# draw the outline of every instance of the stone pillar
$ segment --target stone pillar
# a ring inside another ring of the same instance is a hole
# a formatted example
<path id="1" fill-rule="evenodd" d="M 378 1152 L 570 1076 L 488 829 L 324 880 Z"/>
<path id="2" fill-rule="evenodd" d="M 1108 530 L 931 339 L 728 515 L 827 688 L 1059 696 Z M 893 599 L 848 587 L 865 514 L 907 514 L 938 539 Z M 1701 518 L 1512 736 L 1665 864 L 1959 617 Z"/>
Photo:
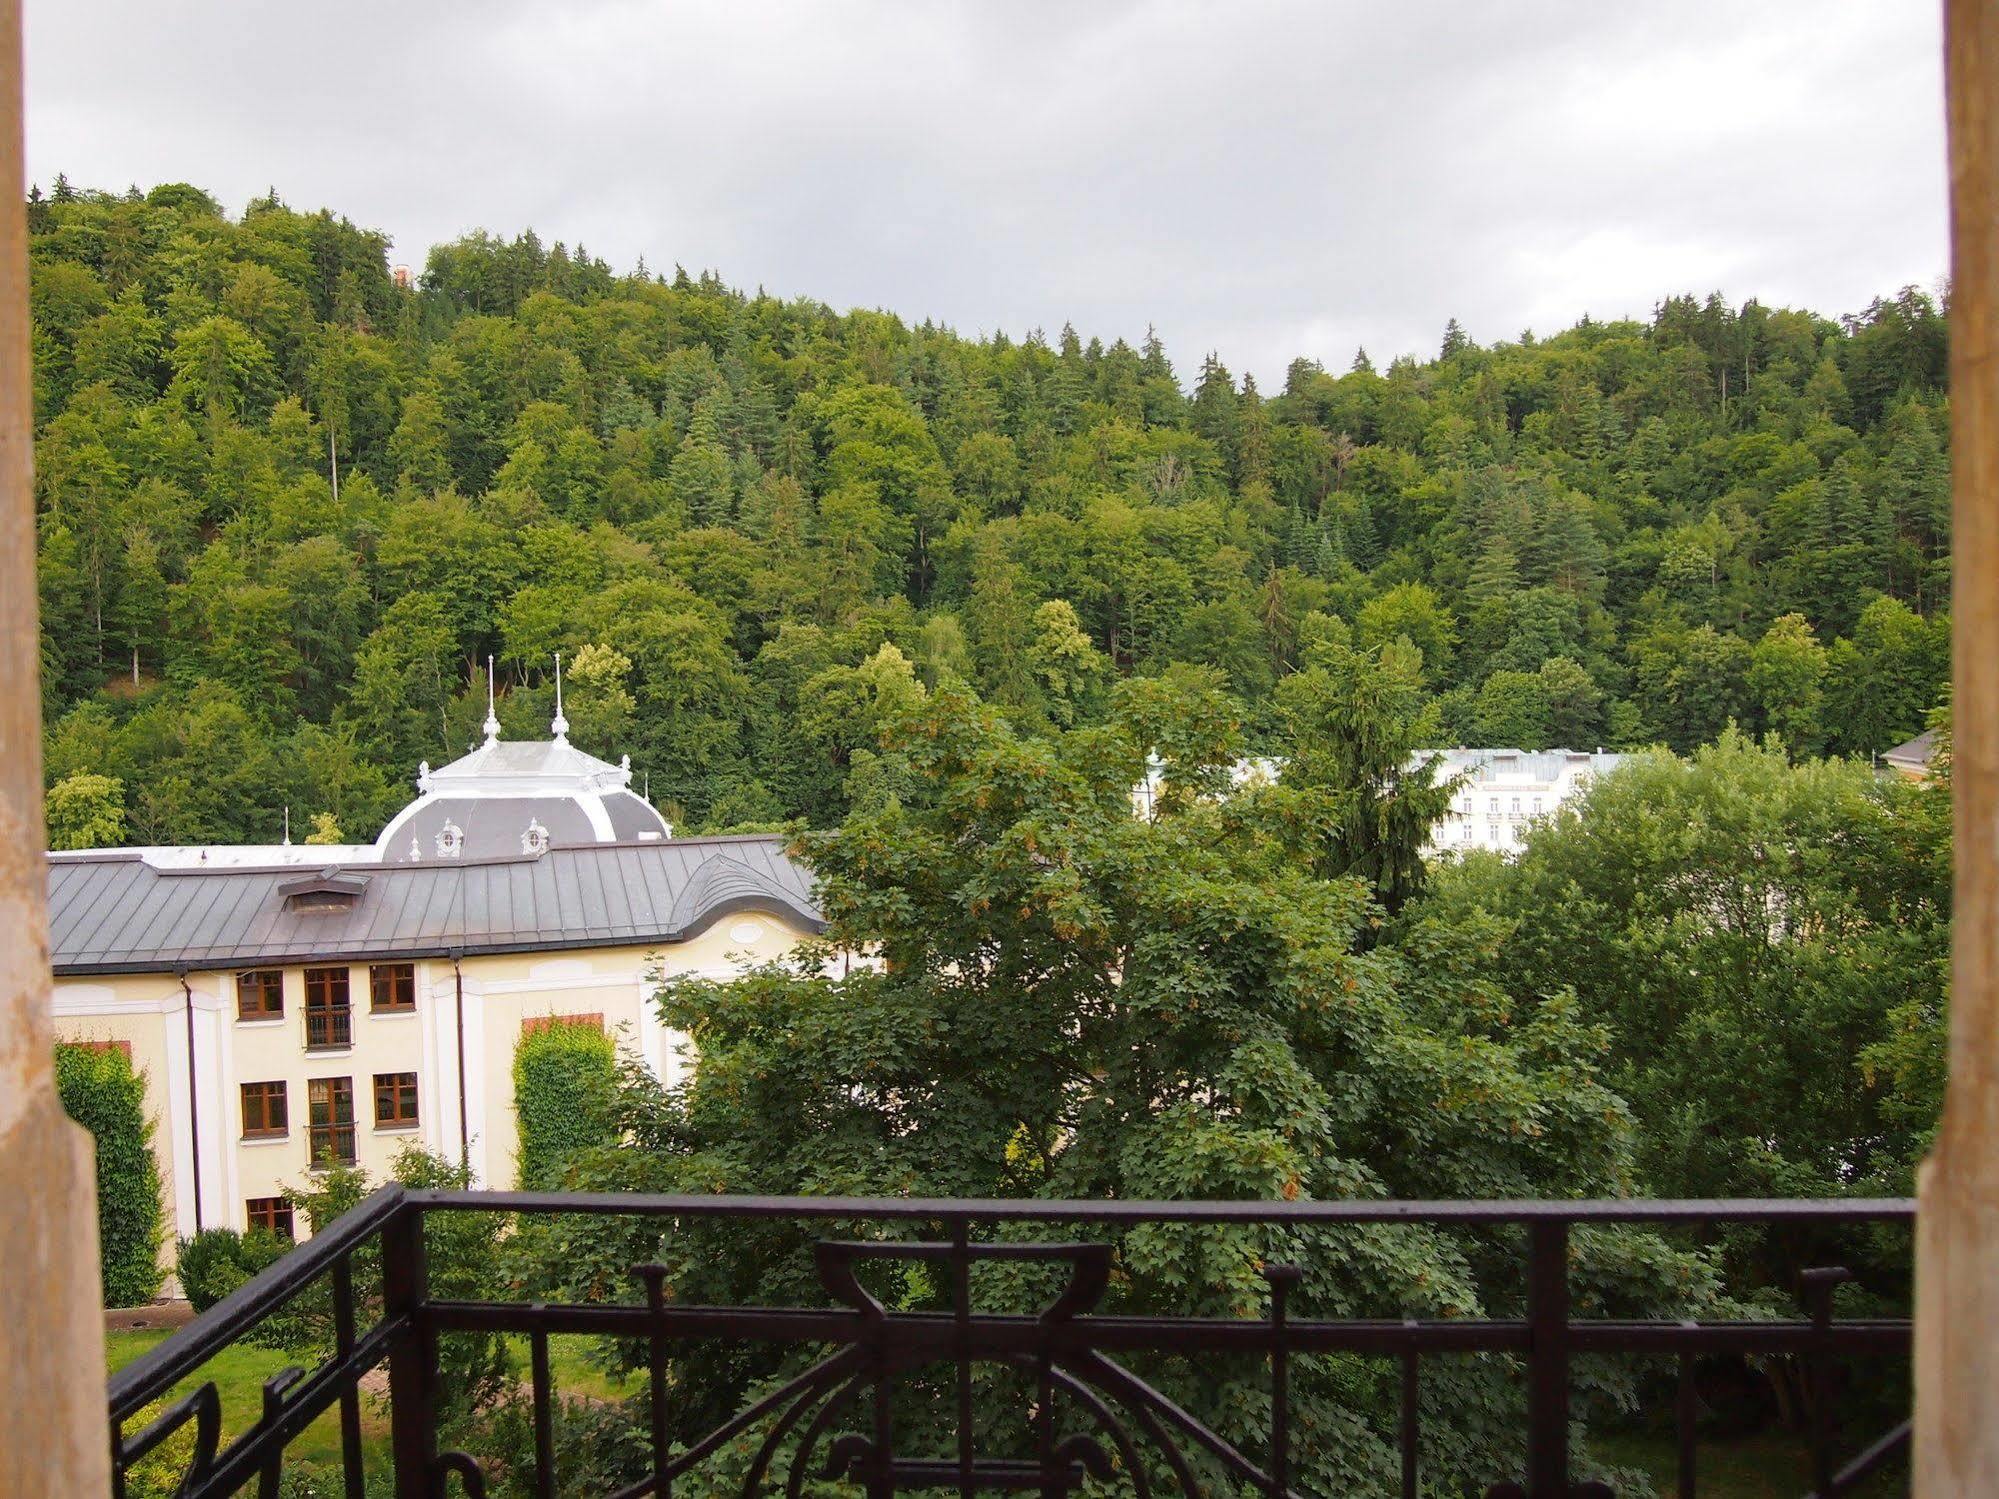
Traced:
<path id="1" fill-rule="evenodd" d="M 1919 1174 L 1913 1487 L 1921 1499 L 1960 1499 L 1999 1494 L 1999 647 L 1999 295 L 1999 0 L 1946 0 L 1946 48 L 1952 212 L 1951 391 L 1953 436 L 1955 894 L 1948 1094 L 1936 1147 Z"/>
<path id="2" fill-rule="evenodd" d="M 0 91 L 9 111 L 0 133 L 0 1202 L 0 1329 L 6 1352 L 0 1371 L 0 1495 L 103 1495 L 109 1492 L 108 1434 L 92 1143 L 85 1131 L 66 1118 L 54 1090 L 42 803 L 29 315 L 22 130 L 20 0 L 0 0 Z"/>

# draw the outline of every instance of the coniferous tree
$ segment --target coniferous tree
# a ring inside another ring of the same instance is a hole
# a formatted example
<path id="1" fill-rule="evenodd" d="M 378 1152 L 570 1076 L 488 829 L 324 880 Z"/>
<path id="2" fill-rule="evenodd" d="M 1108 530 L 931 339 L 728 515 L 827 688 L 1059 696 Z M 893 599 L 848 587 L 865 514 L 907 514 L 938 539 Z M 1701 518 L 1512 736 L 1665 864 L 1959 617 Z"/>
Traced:
<path id="1" fill-rule="evenodd" d="M 721 398 L 711 393 L 695 403 L 686 434 L 674 456 L 669 473 L 670 492 L 694 525 L 713 525 L 727 520 L 732 510 L 734 482 L 731 466 L 722 442 L 718 410 Z"/>
<path id="2" fill-rule="evenodd" d="M 889 641 L 931 681 L 968 673 L 1038 728 L 1058 711 L 1015 667 L 1045 602 L 1061 599 L 1116 673 L 1219 669 L 1267 738 L 1272 683 L 1301 667 L 1315 610 L 1380 643 L 1410 585 L 1442 601 L 1457 637 L 1445 667 L 1426 643 L 1426 692 L 1449 696 L 1451 732 L 1466 731 L 1491 676 L 1490 708 L 1547 697 L 1550 733 L 1694 743 L 1732 719 L 1807 747 L 1864 752 L 1915 726 L 1945 677 L 1950 557 L 1943 315 L 1920 291 L 1896 292 L 1844 321 L 1706 295 L 1663 298 L 1653 317 L 1478 347 L 1452 322 L 1434 361 L 1357 359 L 1346 374 L 1294 358 L 1273 400 L 1211 356 L 1185 392 L 1155 330 L 1137 346 L 1083 336 L 967 339 L 937 325 L 734 292 L 715 272 L 617 276 L 573 240 L 475 234 L 435 248 L 414 288 L 390 283 L 381 236 L 267 193 L 233 219 L 185 183 L 137 194 L 82 191 L 64 181 L 33 207 L 38 504 L 50 763 L 124 781 L 128 836 L 260 822 L 285 803 L 333 808 L 354 837 L 416 764 L 461 749 L 479 714 L 464 684 L 488 651 L 523 664 L 596 642 L 632 661 L 630 737 L 676 762 L 689 803 L 830 817 L 822 772 L 742 757 L 771 738 L 793 690 L 752 670 L 767 645 L 818 630 L 819 669 L 855 669 Z M 222 809 L 186 766 L 201 740 L 242 745 L 241 810 Z M 666 689 L 674 659 L 720 696 L 697 704 Z"/>

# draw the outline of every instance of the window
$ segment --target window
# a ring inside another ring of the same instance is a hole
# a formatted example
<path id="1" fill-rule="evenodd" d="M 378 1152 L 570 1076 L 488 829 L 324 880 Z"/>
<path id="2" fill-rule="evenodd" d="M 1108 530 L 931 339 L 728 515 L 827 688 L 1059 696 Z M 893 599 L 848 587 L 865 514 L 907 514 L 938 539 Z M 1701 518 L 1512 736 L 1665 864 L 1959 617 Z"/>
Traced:
<path id="1" fill-rule="evenodd" d="M 1532 799 L 1531 808 L 1533 814 L 1537 816 L 1541 814 L 1542 810 L 1542 798 L 1537 796 Z"/>
<path id="2" fill-rule="evenodd" d="M 418 1124 L 417 1074 L 411 1072 L 373 1075 L 376 1128 L 412 1128 Z"/>
<path id="3" fill-rule="evenodd" d="M 239 1020 L 250 1021 L 281 1018 L 284 1010 L 283 989 L 283 972 L 279 969 L 241 971 L 237 976 Z"/>
<path id="4" fill-rule="evenodd" d="M 371 1011 L 376 1012 L 403 1012 L 415 1010 L 414 963 L 376 964 L 370 966 Z"/>
<path id="5" fill-rule="evenodd" d="M 281 1138 L 288 1134 L 287 1083 L 280 1081 L 243 1083 L 241 1089 L 242 1135 L 244 1139 Z"/>
<path id="6" fill-rule="evenodd" d="M 1512 815 L 1517 816 L 1521 813 L 1521 799 L 1516 796 L 1511 799 L 1510 808 Z"/>
<path id="7" fill-rule="evenodd" d="M 294 1239 L 293 1209 L 288 1199 L 281 1197 L 246 1199 L 247 1227 L 251 1230 L 264 1230 L 287 1240 Z"/>
<path id="8" fill-rule="evenodd" d="M 1494 815 L 1498 814 L 1500 807 L 1500 800 L 1496 795 L 1489 799 L 1489 813 Z"/>
<path id="9" fill-rule="evenodd" d="M 306 996 L 306 1045 L 308 1050 L 342 1049 L 351 1046 L 351 1014 L 349 996 L 349 970 L 345 967 L 307 968 L 304 973 Z"/>
<path id="10" fill-rule="evenodd" d="M 312 1165 L 332 1163 L 353 1165 L 356 1161 L 353 1089 L 351 1077 L 312 1079 L 309 1083 L 309 1154 Z"/>

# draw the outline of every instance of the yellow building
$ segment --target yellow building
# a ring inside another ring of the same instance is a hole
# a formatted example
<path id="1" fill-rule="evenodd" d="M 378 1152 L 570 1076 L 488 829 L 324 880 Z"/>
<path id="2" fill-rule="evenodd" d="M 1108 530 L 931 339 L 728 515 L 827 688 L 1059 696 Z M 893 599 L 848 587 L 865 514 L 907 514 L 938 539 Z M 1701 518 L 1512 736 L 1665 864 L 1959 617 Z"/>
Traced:
<path id="1" fill-rule="evenodd" d="M 675 839 L 659 813 L 629 789 L 630 771 L 576 751 L 558 710 L 553 741 L 503 743 L 489 714 L 486 743 L 450 766 L 419 776 L 420 794 L 371 845 L 130 849 L 49 855 L 48 877 L 56 1034 L 62 1039 L 124 1048 L 146 1077 L 170 1236 L 206 1227 L 292 1226 L 284 1196 L 320 1159 L 356 1163 L 380 1180 L 408 1142 L 468 1163 L 478 1185 L 515 1184 L 512 1060 L 522 1030 L 554 1016 L 599 1022 L 668 1083 L 687 1065 L 684 1038 L 663 1026 L 648 997 L 659 975 L 725 976 L 780 955 L 821 925 L 807 874 L 768 836 Z"/>

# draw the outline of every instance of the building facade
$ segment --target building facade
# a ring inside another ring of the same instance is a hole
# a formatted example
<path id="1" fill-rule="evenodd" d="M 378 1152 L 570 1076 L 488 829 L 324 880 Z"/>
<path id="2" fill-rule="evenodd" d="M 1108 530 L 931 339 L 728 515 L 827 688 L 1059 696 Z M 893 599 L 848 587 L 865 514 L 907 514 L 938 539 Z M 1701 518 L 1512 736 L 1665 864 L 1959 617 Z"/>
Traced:
<path id="1" fill-rule="evenodd" d="M 1534 819 L 1546 816 L 1602 776 L 1616 769 L 1625 757 L 1615 753 L 1555 749 L 1533 752 L 1509 748 L 1459 748 L 1424 752 L 1416 758 L 1434 760 L 1436 781 L 1458 776 L 1464 778 L 1446 814 L 1434 826 L 1426 854 L 1451 854 L 1482 850 L 1511 857 L 1519 852 Z"/>
<path id="2" fill-rule="evenodd" d="M 669 1084 L 688 1066 L 686 1039 L 663 1026 L 649 997 L 660 980 L 682 974 L 722 978 L 780 956 L 822 926 L 807 876 L 773 836 L 674 839 L 660 814 L 628 790 L 629 773 L 570 747 L 559 714 L 553 741 L 503 744 L 490 717 L 486 743 L 452 765 L 419 777 L 419 795 L 370 846 L 136 849 L 49 855 L 48 882 L 56 1033 L 61 1040 L 123 1049 L 145 1077 L 170 1236 L 208 1227 L 294 1229 L 286 1194 L 320 1163 L 356 1164 L 381 1180 L 408 1143 L 468 1164 L 477 1185 L 511 1187 L 517 1178 L 512 1062 L 522 1032 L 557 1017 L 600 1025 Z"/>
<path id="3" fill-rule="evenodd" d="M 1455 748 L 1416 751 L 1405 766 L 1411 775 L 1430 765 L 1433 785 L 1457 777 L 1464 778 L 1445 813 L 1433 827 L 1424 851 L 1426 858 L 1482 850 L 1511 856 L 1519 852 L 1533 819 L 1547 815 L 1602 776 L 1616 769 L 1626 756 L 1603 751 L 1583 752 L 1558 749 L 1531 752 L 1512 748 Z M 1240 760 L 1230 767 L 1228 795 L 1281 781 L 1283 761 L 1259 756 Z M 1163 767 L 1155 756 L 1144 778 L 1130 795 L 1135 816 L 1151 818 L 1165 785 Z"/>

